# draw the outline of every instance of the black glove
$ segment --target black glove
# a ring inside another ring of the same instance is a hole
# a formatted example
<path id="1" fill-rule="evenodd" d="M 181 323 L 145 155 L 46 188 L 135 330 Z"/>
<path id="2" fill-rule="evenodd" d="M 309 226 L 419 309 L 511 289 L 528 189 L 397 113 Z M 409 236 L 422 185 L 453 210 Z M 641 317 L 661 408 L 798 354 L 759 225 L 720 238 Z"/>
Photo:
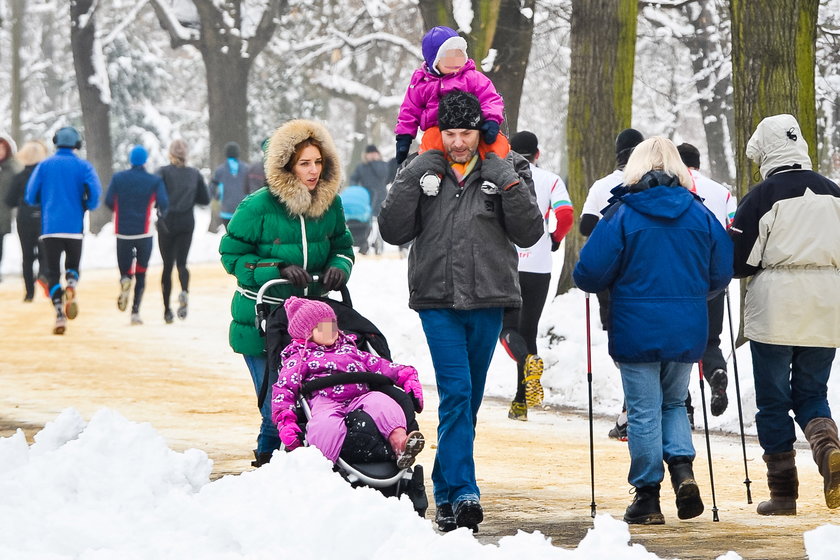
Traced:
<path id="1" fill-rule="evenodd" d="M 501 126 L 497 122 L 488 120 L 483 123 L 480 127 L 484 140 L 486 144 L 493 144 L 496 140 Z"/>
<path id="2" fill-rule="evenodd" d="M 400 134 L 396 136 L 396 154 L 395 158 L 398 165 L 402 163 L 406 158 L 409 152 L 413 138 L 410 134 Z"/>
<path id="3" fill-rule="evenodd" d="M 559 248 L 561 244 L 562 241 L 555 241 L 552 237 L 551 244 L 551 250 L 552 252 L 556 252 Z"/>
<path id="4" fill-rule="evenodd" d="M 513 164 L 501 158 L 496 154 L 492 152 L 488 152 L 481 166 L 480 174 L 481 178 L 497 185 L 500 190 L 506 190 L 521 180 L 514 168 Z"/>
<path id="5" fill-rule="evenodd" d="M 334 267 L 328 267 L 324 273 L 321 282 L 326 291 L 340 290 L 346 282 L 346 278 L 345 274 L 341 269 Z"/>
<path id="6" fill-rule="evenodd" d="M 299 266 L 295 265 L 280 265 L 280 273 L 281 277 L 290 281 L 294 285 L 301 288 L 306 287 L 307 284 L 313 281 L 312 277 L 306 270 Z"/>

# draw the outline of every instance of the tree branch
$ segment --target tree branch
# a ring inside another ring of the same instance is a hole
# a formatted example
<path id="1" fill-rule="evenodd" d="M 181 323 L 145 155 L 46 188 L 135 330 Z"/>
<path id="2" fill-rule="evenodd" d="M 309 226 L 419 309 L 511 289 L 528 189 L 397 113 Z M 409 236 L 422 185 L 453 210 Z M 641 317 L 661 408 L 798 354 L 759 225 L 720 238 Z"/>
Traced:
<path id="1" fill-rule="evenodd" d="M 253 58 L 263 50 L 273 35 L 277 24 L 277 18 L 288 9 L 288 0 L 271 0 L 269 4 L 264 11 L 252 37 L 248 39 L 247 56 Z"/>
<path id="2" fill-rule="evenodd" d="M 170 43 L 172 48 L 176 48 L 187 45 L 192 45 L 197 47 L 199 43 L 199 34 L 197 30 L 189 29 L 181 25 L 172 9 L 161 0 L 150 0 L 153 8 L 161 25 L 170 35 Z"/>
<path id="3" fill-rule="evenodd" d="M 685 0 L 673 2 L 665 2 L 653 0 L 640 0 L 639 4 L 641 8 L 642 7 L 652 7 L 673 8 L 678 9 L 690 4 L 691 4 L 696 2 L 700 0 Z"/>

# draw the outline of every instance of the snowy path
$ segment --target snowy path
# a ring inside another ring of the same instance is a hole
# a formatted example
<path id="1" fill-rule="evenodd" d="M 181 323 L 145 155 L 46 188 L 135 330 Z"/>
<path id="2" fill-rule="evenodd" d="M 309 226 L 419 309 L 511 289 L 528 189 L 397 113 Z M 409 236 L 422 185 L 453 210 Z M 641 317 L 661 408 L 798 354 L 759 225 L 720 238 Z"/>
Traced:
<path id="1" fill-rule="evenodd" d="M 49 335 L 49 305 L 39 296 L 34 304 L 20 303 L 18 279 L 9 276 L 0 286 L 0 304 L 3 310 L 4 351 L 0 358 L 0 417 L 7 437 L 9 425 L 43 425 L 67 407 L 75 407 L 87 421 L 102 407 L 110 407 L 133 422 L 150 422 L 174 451 L 199 447 L 212 458 L 216 475 L 248 471 L 256 421 L 253 409 L 253 392 L 241 361 L 226 345 L 227 305 L 233 282 L 214 264 L 194 266 L 191 314 L 187 321 L 164 326 L 155 269 L 150 270 L 149 291 L 142 310 L 147 324 L 135 328 L 115 309 L 116 282 L 114 269 L 85 271 L 80 293 L 82 312 L 63 338 Z M 541 532 L 562 548 L 575 549 L 590 527 L 588 430 L 585 418 L 577 414 L 532 411 L 528 424 L 506 419 L 506 400 L 489 398 L 480 414 L 476 461 L 487 515 L 477 542 L 510 546 L 508 554 L 550 558 L 539 541 L 507 540 L 519 530 Z M 632 541 L 663 557 L 714 558 L 733 549 L 746 558 L 801 558 L 805 556 L 802 533 L 828 523 L 838 523 L 838 513 L 824 509 L 817 472 L 806 448 L 800 451 L 801 491 L 799 517 L 767 520 L 754 515 L 754 505 L 745 504 L 741 450 L 737 439 L 715 436 L 713 446 L 717 499 L 721 522 L 713 524 L 704 439 L 697 433 L 697 473 L 708 512 L 689 522 L 677 521 L 670 491 L 663 489 L 663 508 L 668 524 L 657 528 L 631 527 Z M 404 264 L 394 259 L 360 259 L 357 278 L 381 278 L 380 297 L 356 295 L 356 304 L 385 331 L 399 360 L 417 364 L 424 373 L 429 404 L 420 421 L 431 441 L 434 437 L 435 401 L 432 382 L 413 313 L 391 303 L 401 295 L 381 288 L 386 285 L 404 286 L 404 278 L 395 276 Z M 595 429 L 597 511 L 619 519 L 631 498 L 626 481 L 628 460 L 625 446 L 604 437 L 612 418 L 598 418 Z M 626 541 L 609 544 L 619 529 L 605 529 L 595 541 L 608 548 L 581 557 L 641 558 L 639 549 L 626 548 Z M 755 502 L 767 497 L 759 448 L 751 441 L 748 450 Z M 243 479 L 244 492 L 260 492 L 249 485 L 266 484 L 265 475 Z M 431 448 L 420 455 L 420 462 L 430 466 L 433 457 Z M 506 357 L 495 367 L 506 374 L 511 365 Z M 438 558 L 436 545 L 418 557 Z M 471 558 L 471 552 L 456 553 L 460 544 L 445 552 Z M 284 459 L 276 468 L 286 473 L 290 467 Z M 364 294 L 363 286 L 355 286 L 354 294 Z M 310 557 L 325 557 L 319 548 Z"/>

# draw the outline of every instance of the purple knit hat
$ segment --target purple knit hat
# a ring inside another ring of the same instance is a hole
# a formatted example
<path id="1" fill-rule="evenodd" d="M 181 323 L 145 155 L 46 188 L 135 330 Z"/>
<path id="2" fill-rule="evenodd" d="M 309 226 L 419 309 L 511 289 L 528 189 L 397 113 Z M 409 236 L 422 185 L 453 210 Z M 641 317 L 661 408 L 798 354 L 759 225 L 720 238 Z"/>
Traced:
<path id="1" fill-rule="evenodd" d="M 288 320 L 288 333 L 294 339 L 299 339 L 306 340 L 310 338 L 314 329 L 320 322 L 327 321 L 336 321 L 336 317 L 335 313 L 331 307 L 325 303 L 313 300 L 291 296 L 286 301 L 284 305 Z"/>
<path id="2" fill-rule="evenodd" d="M 423 38 L 421 44 L 421 48 L 423 56 L 429 70 L 437 73 L 436 65 L 442 54 L 445 50 L 456 49 L 463 50 L 465 58 L 467 46 L 466 40 L 459 36 L 457 32 L 453 29 L 445 26 L 437 26 L 428 31 Z"/>

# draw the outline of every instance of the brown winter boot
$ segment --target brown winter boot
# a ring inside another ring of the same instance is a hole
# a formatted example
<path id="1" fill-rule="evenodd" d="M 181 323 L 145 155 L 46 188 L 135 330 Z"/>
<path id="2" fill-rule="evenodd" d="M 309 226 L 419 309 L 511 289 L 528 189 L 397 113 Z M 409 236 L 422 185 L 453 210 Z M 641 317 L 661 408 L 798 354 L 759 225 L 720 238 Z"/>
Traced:
<path id="1" fill-rule="evenodd" d="M 761 502 L 757 508 L 757 513 L 764 515 L 796 515 L 796 500 L 798 496 L 798 477 L 795 462 L 795 449 L 787 452 L 772 454 L 765 454 L 761 456 L 767 465 L 767 482 L 770 492 L 770 500 Z"/>
<path id="2" fill-rule="evenodd" d="M 831 418 L 815 418 L 808 423 L 804 431 L 806 437 L 811 446 L 814 459 L 824 480 L 824 492 L 826 504 L 830 509 L 840 507 L 840 441 L 836 424 Z"/>

